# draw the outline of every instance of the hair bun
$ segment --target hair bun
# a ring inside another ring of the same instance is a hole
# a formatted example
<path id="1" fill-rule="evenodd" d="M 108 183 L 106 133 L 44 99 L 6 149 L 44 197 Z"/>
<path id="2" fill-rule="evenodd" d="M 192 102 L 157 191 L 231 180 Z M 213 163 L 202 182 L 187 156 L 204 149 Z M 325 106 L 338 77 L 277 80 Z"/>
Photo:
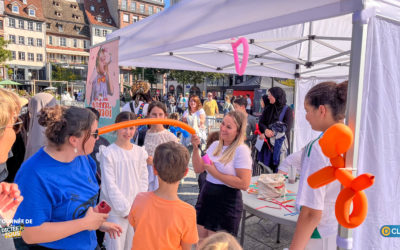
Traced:
<path id="1" fill-rule="evenodd" d="M 341 83 L 336 85 L 336 87 L 337 99 L 342 103 L 346 103 L 347 99 L 348 81 L 345 81 Z"/>

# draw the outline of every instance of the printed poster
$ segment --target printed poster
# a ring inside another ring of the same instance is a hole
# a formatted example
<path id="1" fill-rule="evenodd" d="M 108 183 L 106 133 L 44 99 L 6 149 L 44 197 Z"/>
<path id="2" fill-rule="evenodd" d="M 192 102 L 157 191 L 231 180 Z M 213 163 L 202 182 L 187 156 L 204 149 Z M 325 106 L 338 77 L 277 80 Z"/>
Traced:
<path id="1" fill-rule="evenodd" d="M 119 78 L 118 55 L 118 51 L 119 39 L 111 42 L 104 44 L 98 46 L 90 49 L 90 54 L 88 66 L 88 72 L 86 85 L 85 106 L 89 106 L 94 108 L 99 111 L 100 115 L 99 128 L 114 123 L 116 117 L 120 111 L 120 101 L 119 99 L 120 95 Z M 109 133 L 104 135 L 105 138 L 111 142 L 115 141 L 115 137 L 114 133 Z"/>

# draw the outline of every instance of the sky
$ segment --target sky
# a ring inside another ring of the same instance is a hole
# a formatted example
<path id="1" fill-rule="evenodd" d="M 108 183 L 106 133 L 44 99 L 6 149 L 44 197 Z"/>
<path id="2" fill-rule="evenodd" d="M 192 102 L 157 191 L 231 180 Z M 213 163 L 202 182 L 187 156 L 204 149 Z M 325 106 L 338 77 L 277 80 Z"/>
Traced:
<path id="1" fill-rule="evenodd" d="M 169 7 L 170 5 L 170 0 L 166 0 L 164 1 L 165 3 L 165 9 Z"/>

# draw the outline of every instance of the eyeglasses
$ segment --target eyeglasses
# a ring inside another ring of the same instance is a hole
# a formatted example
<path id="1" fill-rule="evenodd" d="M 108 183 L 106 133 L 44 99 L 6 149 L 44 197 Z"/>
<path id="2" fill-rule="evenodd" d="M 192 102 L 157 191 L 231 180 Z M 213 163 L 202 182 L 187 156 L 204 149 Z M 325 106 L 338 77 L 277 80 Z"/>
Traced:
<path id="1" fill-rule="evenodd" d="M 91 135 L 95 138 L 93 139 L 97 139 L 99 136 L 99 132 L 97 128 L 95 131 L 96 132 L 91 133 Z"/>
<path id="2" fill-rule="evenodd" d="M 0 129 L 10 128 L 14 128 L 13 129 L 17 135 L 19 133 L 23 125 L 23 122 L 21 118 L 19 117 L 17 117 L 15 123 L 11 125 L 7 125 L 2 127 L 0 127 Z"/>

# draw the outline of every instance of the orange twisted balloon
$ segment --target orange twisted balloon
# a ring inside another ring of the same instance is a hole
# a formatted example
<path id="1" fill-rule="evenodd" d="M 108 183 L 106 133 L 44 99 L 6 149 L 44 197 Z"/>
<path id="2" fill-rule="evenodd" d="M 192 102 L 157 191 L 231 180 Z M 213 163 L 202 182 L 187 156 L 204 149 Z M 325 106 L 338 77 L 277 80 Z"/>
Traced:
<path id="1" fill-rule="evenodd" d="M 354 228 L 360 225 L 364 220 L 367 214 L 368 207 L 367 198 L 363 190 L 374 184 L 374 176 L 367 173 L 361 175 L 355 178 L 351 173 L 351 172 L 345 169 L 345 162 L 342 156 L 350 147 L 353 141 L 353 134 L 350 128 L 343 124 L 338 123 L 332 126 L 327 130 L 319 141 L 322 151 L 330 160 L 332 166 L 328 166 L 320 170 L 309 176 L 308 183 L 312 188 L 318 188 L 328 184 L 337 179 L 344 187 L 338 195 L 335 206 L 335 212 L 337 220 L 343 227 L 350 228 Z M 353 201 L 353 210 L 350 215 L 350 208 Z"/>
<path id="2" fill-rule="evenodd" d="M 194 129 L 187 124 L 177 120 L 169 119 L 151 118 L 153 119 L 141 119 L 126 121 L 106 126 L 98 129 L 98 131 L 99 135 L 103 134 L 120 129 L 135 126 L 146 125 L 157 124 L 170 125 L 179 127 L 185 130 L 191 134 L 195 134 L 196 132 Z"/>

